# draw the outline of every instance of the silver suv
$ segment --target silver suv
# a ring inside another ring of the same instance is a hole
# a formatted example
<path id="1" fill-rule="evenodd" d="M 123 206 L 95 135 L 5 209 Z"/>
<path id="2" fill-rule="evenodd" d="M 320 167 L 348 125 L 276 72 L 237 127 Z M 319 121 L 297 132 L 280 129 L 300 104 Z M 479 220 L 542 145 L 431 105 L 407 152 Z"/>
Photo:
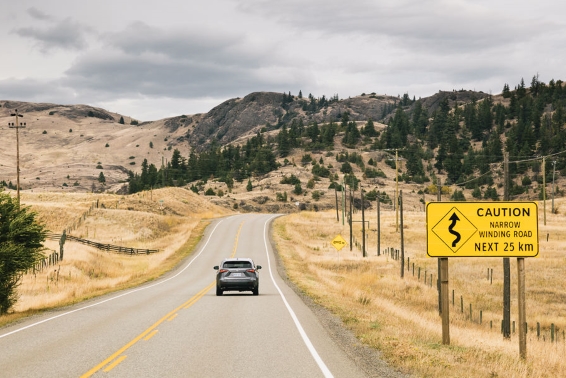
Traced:
<path id="1" fill-rule="evenodd" d="M 258 270 L 261 269 L 261 265 L 256 265 L 252 259 L 248 258 L 232 258 L 228 259 L 224 259 L 220 265 L 213 268 L 217 270 L 216 281 L 216 295 L 221 296 L 224 291 L 252 291 L 253 295 L 259 295 L 259 275 Z"/>

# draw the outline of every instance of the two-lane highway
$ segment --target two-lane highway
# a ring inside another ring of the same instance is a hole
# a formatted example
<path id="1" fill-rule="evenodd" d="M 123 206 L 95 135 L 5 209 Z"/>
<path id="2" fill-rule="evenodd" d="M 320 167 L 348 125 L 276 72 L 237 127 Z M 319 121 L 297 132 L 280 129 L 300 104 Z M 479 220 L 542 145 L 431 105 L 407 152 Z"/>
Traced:
<path id="1" fill-rule="evenodd" d="M 176 269 L 157 281 L 68 308 L 49 312 L 4 328 L 0 332 L 0 376 L 13 377 L 237 377 L 361 377 L 365 375 L 334 342 L 313 313 L 277 274 L 274 254 L 268 241 L 268 228 L 274 216 L 247 214 L 213 221 L 194 254 Z M 215 295 L 213 266 L 230 256 L 251 258 L 264 269 L 260 270 L 259 297 L 248 292 L 228 292 L 219 297 Z"/>

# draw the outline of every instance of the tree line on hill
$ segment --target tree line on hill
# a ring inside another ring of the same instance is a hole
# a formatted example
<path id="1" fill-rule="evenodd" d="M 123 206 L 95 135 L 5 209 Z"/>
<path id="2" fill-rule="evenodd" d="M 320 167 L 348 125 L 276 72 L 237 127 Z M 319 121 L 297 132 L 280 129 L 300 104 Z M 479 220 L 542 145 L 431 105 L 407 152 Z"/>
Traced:
<path id="1" fill-rule="evenodd" d="M 384 130 L 378 131 L 370 118 L 362 126 L 350 120 L 348 112 L 342 112 L 338 123 L 331 120 L 325 123 L 310 122 L 306 125 L 302 117 L 296 117 L 281 125 L 279 133 L 272 137 L 259 132 L 242 146 L 212 144 L 208 150 L 198 154 L 193 152 L 186 159 L 176 149 L 170 162 L 159 169 L 145 160 L 140 174 L 129 172 L 129 193 L 162 186 L 183 185 L 197 181 L 203 183 L 212 178 L 226 183 L 230 190 L 236 181 L 240 182 L 253 176 L 262 175 L 281 167 L 276 157 L 285 159 L 283 165 L 291 163 L 285 158 L 295 149 L 331 154 L 337 136 L 346 148 L 363 149 L 367 151 L 396 150 L 406 163 L 400 173 L 400 180 L 417 183 L 438 182 L 437 174 L 446 174 L 446 184 L 459 184 L 468 189 L 473 189 L 472 195 L 477 198 L 498 199 L 495 179 L 499 178 L 505 151 L 509 154 L 511 180 L 510 195 L 516 195 L 527 191 L 533 180 L 541 183 L 543 174 L 550 180 L 554 168 L 560 173 L 566 173 L 566 160 L 559 154 L 566 150 L 566 131 L 564 127 L 566 120 L 566 88 L 561 80 L 544 83 L 534 76 L 528 89 L 523 79 L 512 91 L 505 83 L 500 101 L 489 96 L 481 100 L 473 99 L 466 103 L 459 103 L 449 96 L 443 98 L 438 108 L 430 115 L 421 100 L 411 99 L 406 93 L 391 114 Z M 300 92 L 298 100 L 289 93 L 282 98 L 287 102 L 302 100 L 309 106 L 337 100 L 337 96 L 328 100 L 324 97 L 318 100 L 310 95 L 308 101 L 303 99 Z M 332 164 L 321 164 L 315 161 L 313 165 L 313 177 L 333 177 L 326 172 Z M 540 160 L 532 157 L 555 155 L 553 165 L 547 164 L 542 173 Z M 380 173 L 370 165 L 359 167 L 367 179 Z M 349 170 L 343 161 L 341 171 Z M 198 186 L 193 185 L 193 190 L 198 191 Z M 335 163 L 341 163 L 337 155 Z M 388 164 L 395 166 L 391 159 Z"/>

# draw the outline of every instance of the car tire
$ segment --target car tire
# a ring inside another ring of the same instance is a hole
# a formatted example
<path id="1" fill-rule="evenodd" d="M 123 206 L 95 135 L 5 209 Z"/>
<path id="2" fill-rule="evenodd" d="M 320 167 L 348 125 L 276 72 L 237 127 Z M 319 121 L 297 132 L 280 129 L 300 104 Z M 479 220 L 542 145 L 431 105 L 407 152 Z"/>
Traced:
<path id="1" fill-rule="evenodd" d="M 218 286 L 216 289 L 216 296 L 222 296 L 223 294 L 223 290 L 221 290 Z"/>
<path id="2" fill-rule="evenodd" d="M 259 288 L 257 287 L 253 289 L 252 288 L 252 292 L 254 296 L 257 296 L 259 293 Z"/>

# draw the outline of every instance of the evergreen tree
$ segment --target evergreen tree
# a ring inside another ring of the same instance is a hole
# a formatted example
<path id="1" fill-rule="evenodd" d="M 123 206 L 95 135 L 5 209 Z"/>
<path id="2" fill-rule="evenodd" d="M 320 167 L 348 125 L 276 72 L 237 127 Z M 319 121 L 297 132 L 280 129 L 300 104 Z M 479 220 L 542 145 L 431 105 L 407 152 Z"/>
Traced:
<path id="1" fill-rule="evenodd" d="M 313 122 L 312 124 L 308 126 L 307 131 L 308 137 L 311 138 L 311 142 L 314 143 L 315 143 L 318 141 L 318 137 L 320 133 L 320 130 L 318 126 L 317 122 Z"/>
<path id="2" fill-rule="evenodd" d="M 352 166 L 351 166 L 349 162 L 348 163 L 347 161 L 342 164 L 341 169 L 340 171 L 345 174 L 349 174 L 353 172 Z"/>
<path id="3" fill-rule="evenodd" d="M 434 149 L 438 144 L 442 138 L 448 119 L 448 114 L 450 110 L 448 98 L 446 98 L 440 102 L 439 108 L 435 111 L 430 129 L 428 134 L 428 138 L 427 140 L 429 148 Z"/>
<path id="4" fill-rule="evenodd" d="M 422 162 L 422 156 L 421 152 L 422 152 L 421 148 L 416 143 L 409 146 L 407 153 L 407 162 L 406 166 L 407 172 L 410 176 L 424 176 L 424 168 Z"/>
<path id="5" fill-rule="evenodd" d="M 356 124 L 356 122 L 351 121 L 353 122 L 348 122 L 346 128 L 344 136 L 342 140 L 342 143 L 346 146 L 350 148 L 354 148 L 361 138 L 361 136 Z"/>
<path id="6" fill-rule="evenodd" d="M 102 173 L 101 171 L 98 177 L 98 182 L 103 183 L 107 182 L 106 181 L 103 171 Z"/>
<path id="7" fill-rule="evenodd" d="M 36 219 L 36 214 L 27 207 L 18 205 L 16 200 L 6 193 L 0 192 L 0 308 L 0 314 L 6 314 L 17 301 L 18 295 L 16 290 L 25 271 L 33 267 L 43 255 L 43 243 L 46 237 L 46 230 Z"/>
<path id="8" fill-rule="evenodd" d="M 125 124 L 124 118 L 121 116 L 119 120 L 120 125 L 121 124 Z"/>
<path id="9" fill-rule="evenodd" d="M 369 119 L 366 123 L 362 129 L 361 134 L 370 137 L 374 137 L 378 135 L 373 122 L 372 119 Z"/>
<path id="10" fill-rule="evenodd" d="M 279 133 L 277 139 L 279 156 L 282 157 L 286 157 L 290 153 L 291 147 L 291 143 L 288 131 L 286 125 L 285 126 L 284 124 L 282 129 Z"/>
<path id="11" fill-rule="evenodd" d="M 321 142 L 325 148 L 330 148 L 334 147 L 334 138 L 336 134 L 337 128 L 336 124 L 332 122 L 329 122 L 331 123 L 322 126 L 321 129 L 320 136 Z"/>
<path id="12" fill-rule="evenodd" d="M 505 83 L 503 88 L 502 95 L 505 98 L 509 98 L 511 95 L 509 87 L 510 86 L 506 83 Z"/>
<path id="13" fill-rule="evenodd" d="M 521 78 L 521 81 L 516 91 L 517 98 L 520 99 L 521 99 L 526 96 L 526 90 L 525 83 L 523 78 Z"/>

